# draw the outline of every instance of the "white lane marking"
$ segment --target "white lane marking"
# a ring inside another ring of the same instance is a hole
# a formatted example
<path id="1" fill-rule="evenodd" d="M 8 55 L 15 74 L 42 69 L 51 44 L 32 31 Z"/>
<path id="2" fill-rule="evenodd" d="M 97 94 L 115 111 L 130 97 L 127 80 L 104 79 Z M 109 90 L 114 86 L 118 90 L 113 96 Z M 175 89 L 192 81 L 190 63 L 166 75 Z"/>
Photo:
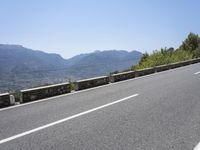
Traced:
<path id="1" fill-rule="evenodd" d="M 196 75 L 200 74 L 200 70 L 199 72 L 193 73 Z"/>
<path id="2" fill-rule="evenodd" d="M 53 122 L 49 124 L 44 125 L 34 129 L 21 133 L 5 139 L 1 140 L 0 139 L 0 144 L 2 144 L 13 140 L 19 138 L 30 134 L 44 129 L 58 124 L 62 123 L 75 118 L 85 115 L 90 113 L 104 108 L 110 106 L 124 101 L 130 99 L 139 95 L 140 94 L 135 94 L 124 98 L 110 103 L 94 108 L 80 113 L 66 118 Z"/>
<path id="3" fill-rule="evenodd" d="M 2 111 L 9 110 L 15 108 L 24 106 L 37 103 L 46 101 L 51 100 L 55 100 L 57 98 L 68 96 L 76 94 L 85 92 L 97 89 L 106 87 L 115 85 L 124 83 L 136 80 L 143 78 L 149 77 L 161 74 L 168 72 L 177 71 L 175 70 L 181 69 L 184 67 L 179 67 L 181 68 L 176 68 L 160 72 L 158 72 L 151 74 L 147 75 L 134 78 L 118 82 L 108 84 L 104 85 L 91 88 L 79 91 L 76 91 L 72 93 L 68 93 L 61 95 L 47 98 L 31 102 L 19 104 L 19 105 L 12 106 L 0 109 L 0 113 Z M 189 66 L 184 66 L 187 67 Z"/>
<path id="4" fill-rule="evenodd" d="M 195 146 L 194 150 L 200 150 L 200 143 L 198 143 L 196 147 Z"/>

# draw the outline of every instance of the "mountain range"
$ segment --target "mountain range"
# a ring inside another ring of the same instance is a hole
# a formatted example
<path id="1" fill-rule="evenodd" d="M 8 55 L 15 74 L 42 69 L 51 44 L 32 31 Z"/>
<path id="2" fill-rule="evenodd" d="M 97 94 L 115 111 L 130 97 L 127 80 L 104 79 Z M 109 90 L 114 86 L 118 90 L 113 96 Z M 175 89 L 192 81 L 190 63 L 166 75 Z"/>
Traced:
<path id="1" fill-rule="evenodd" d="M 121 71 L 125 70 L 129 68 L 133 65 L 138 63 L 142 55 L 142 53 L 138 51 L 133 51 L 129 52 L 124 50 L 115 50 L 97 51 L 90 53 L 77 55 L 69 59 L 64 59 L 58 54 L 50 53 L 46 53 L 42 51 L 29 49 L 24 47 L 20 45 L 14 45 L 0 44 L 0 93 L 10 91 L 33 87 L 43 85 L 56 83 L 63 82 L 70 80 L 74 80 L 92 77 L 104 75 L 107 75 L 111 72 L 117 71 Z"/>

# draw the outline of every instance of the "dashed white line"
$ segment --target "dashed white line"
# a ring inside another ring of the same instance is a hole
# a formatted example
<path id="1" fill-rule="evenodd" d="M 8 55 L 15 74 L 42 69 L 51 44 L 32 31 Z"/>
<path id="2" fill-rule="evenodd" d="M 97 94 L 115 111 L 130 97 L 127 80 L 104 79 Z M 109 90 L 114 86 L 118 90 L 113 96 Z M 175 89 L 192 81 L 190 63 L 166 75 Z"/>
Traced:
<path id="1" fill-rule="evenodd" d="M 200 70 L 199 72 L 193 73 L 196 75 L 200 74 Z"/>
<path id="2" fill-rule="evenodd" d="M 200 143 L 198 143 L 198 145 L 193 149 L 196 150 L 200 150 Z"/>
<path id="3" fill-rule="evenodd" d="M 24 132 L 13 136 L 5 139 L 0 140 L 0 144 L 2 144 L 19 138 L 33 133 L 44 129 L 50 127 L 54 126 L 58 124 L 60 124 L 69 120 L 74 119 L 76 118 L 90 113 L 104 108 L 110 106 L 124 101 L 130 99 L 139 95 L 140 94 L 135 94 L 124 98 L 110 103 L 94 108 L 80 113 L 66 118 L 50 123 L 39 127 L 31 130 L 27 131 Z"/>

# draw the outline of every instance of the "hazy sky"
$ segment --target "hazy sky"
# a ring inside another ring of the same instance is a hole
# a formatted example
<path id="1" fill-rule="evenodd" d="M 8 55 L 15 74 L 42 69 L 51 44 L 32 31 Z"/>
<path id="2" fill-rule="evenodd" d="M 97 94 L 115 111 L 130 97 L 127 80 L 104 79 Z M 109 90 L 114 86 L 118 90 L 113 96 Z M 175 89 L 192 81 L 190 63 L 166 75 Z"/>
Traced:
<path id="1" fill-rule="evenodd" d="M 0 0 L 0 44 L 19 44 L 29 48 L 51 52 L 59 53 L 65 58 L 73 56 L 77 54 L 89 52 L 96 50 L 121 49 L 129 50 L 138 50 L 142 52 L 148 51 L 148 52 L 165 46 L 170 47 L 172 46 L 176 48 L 185 38 L 190 33 L 188 32 L 200 33 L 200 1 L 198 0 Z"/>

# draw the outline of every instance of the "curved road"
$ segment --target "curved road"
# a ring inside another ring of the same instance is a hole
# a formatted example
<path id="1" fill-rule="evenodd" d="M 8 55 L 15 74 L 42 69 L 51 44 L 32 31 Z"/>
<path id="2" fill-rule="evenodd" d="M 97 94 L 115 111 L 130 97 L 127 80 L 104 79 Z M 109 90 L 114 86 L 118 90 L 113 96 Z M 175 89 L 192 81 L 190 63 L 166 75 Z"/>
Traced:
<path id="1" fill-rule="evenodd" d="M 188 66 L 154 74 L 96 88 L 44 100 L 27 104 L 0 110 L 0 150 L 189 150 L 198 149 L 198 144 L 200 140 L 200 63 Z"/>

